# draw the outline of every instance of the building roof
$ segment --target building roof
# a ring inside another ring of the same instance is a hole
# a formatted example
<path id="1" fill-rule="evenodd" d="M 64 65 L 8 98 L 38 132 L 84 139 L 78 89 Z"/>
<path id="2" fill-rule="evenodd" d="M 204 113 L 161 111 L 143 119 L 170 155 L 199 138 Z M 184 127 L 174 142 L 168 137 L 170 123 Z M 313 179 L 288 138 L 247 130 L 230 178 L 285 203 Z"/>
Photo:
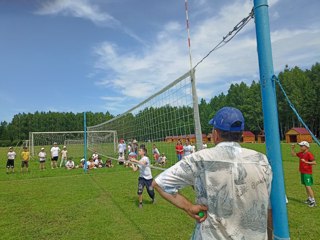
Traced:
<path id="1" fill-rule="evenodd" d="M 310 134 L 306 128 L 291 128 L 294 130 L 298 133 L 301 134 L 305 134 L 309 135 Z"/>
<path id="2" fill-rule="evenodd" d="M 250 137 L 248 136 L 253 137 L 256 136 L 250 131 L 243 131 L 243 132 L 242 136 L 245 137 Z"/>

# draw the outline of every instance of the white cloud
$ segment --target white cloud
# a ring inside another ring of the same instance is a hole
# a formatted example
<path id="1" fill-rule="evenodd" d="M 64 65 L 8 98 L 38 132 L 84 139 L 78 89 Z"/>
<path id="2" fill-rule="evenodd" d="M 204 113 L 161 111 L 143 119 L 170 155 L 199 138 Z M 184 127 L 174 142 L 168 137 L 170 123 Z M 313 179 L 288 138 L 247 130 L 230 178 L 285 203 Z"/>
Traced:
<path id="1" fill-rule="evenodd" d="M 95 5 L 92 1 L 86 0 L 55 0 L 53 1 L 49 1 L 42 3 L 41 7 L 34 13 L 41 15 L 59 15 L 75 17 L 85 19 L 90 21 L 99 26 L 103 26 L 112 28 L 116 28 L 137 41 L 143 44 L 146 44 L 142 39 L 131 30 L 123 26 L 121 22 L 106 12 L 101 10 L 98 5 Z"/>
<path id="2" fill-rule="evenodd" d="M 94 49 L 98 59 L 96 67 L 103 71 L 112 72 L 111 76 L 104 78 L 101 84 L 105 84 L 123 96 L 142 100 L 156 92 L 189 70 L 189 61 L 187 41 L 185 27 L 176 22 L 169 22 L 163 26 L 162 31 L 158 32 L 154 41 L 149 43 L 148 47 L 143 49 L 139 52 L 123 52 L 121 46 L 108 42 L 103 43 Z M 247 24 L 235 38 L 224 47 L 214 52 L 197 67 L 196 74 L 198 97 L 209 99 L 222 92 L 226 92 L 231 84 L 243 81 L 249 84 L 254 80 L 259 80 L 258 60 L 254 20 Z M 205 19 L 191 27 L 191 41 L 193 65 L 209 52 L 239 21 L 248 16 L 253 4 L 249 2 L 236 1 L 221 8 L 219 14 Z M 320 30 L 300 29 L 293 30 L 279 29 L 271 33 L 272 37 L 273 53 L 276 72 L 284 69 L 285 64 L 299 65 L 308 59 L 309 66 L 319 59 L 320 45 Z M 274 11 L 274 20 L 281 19 L 279 12 Z M 274 9 L 277 5 L 279 0 L 273 0 L 270 4 Z"/>
<path id="3" fill-rule="evenodd" d="M 66 16 L 70 16 L 87 19 L 97 24 L 106 24 L 110 26 L 114 25 L 118 25 L 120 23 L 114 18 L 106 13 L 101 11 L 98 6 L 93 4 L 86 0 L 57 0 L 53 1 L 50 1 L 43 3 L 41 8 L 35 14 L 44 15 L 56 15 L 61 14 Z"/>

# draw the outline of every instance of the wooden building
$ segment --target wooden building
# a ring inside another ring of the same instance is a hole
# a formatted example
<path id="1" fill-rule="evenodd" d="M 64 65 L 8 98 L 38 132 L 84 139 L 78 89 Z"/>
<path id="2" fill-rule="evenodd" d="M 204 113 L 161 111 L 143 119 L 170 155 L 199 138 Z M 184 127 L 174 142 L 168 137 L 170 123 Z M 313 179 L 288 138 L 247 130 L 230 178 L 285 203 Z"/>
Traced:
<path id="1" fill-rule="evenodd" d="M 312 142 L 312 137 L 306 128 L 291 128 L 286 134 L 286 142 L 289 143 L 294 143 L 304 141 L 306 141 L 310 143 Z"/>
<path id="2" fill-rule="evenodd" d="M 245 143 L 254 143 L 255 141 L 255 135 L 250 131 L 243 131 L 242 138 L 242 142 Z"/>
<path id="3" fill-rule="evenodd" d="M 258 143 L 265 143 L 265 137 L 264 130 L 262 130 L 258 135 L 257 137 Z"/>

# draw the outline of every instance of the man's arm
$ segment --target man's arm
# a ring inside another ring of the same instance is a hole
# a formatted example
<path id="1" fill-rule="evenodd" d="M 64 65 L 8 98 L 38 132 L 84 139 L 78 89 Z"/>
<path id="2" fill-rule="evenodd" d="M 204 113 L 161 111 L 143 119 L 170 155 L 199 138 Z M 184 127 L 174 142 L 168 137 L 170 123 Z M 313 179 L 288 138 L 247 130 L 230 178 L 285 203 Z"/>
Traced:
<path id="1" fill-rule="evenodd" d="M 187 199 L 182 195 L 178 193 L 176 194 L 170 194 L 163 191 L 161 187 L 154 181 L 153 181 L 152 185 L 158 192 L 162 197 L 177 207 L 183 210 L 191 217 L 195 219 L 199 222 L 203 222 L 207 217 L 207 213 L 206 212 L 208 208 L 206 206 L 202 205 L 195 205 L 193 204 Z M 204 216 L 202 218 L 198 216 L 199 211 L 200 212 L 202 211 L 204 212 Z"/>

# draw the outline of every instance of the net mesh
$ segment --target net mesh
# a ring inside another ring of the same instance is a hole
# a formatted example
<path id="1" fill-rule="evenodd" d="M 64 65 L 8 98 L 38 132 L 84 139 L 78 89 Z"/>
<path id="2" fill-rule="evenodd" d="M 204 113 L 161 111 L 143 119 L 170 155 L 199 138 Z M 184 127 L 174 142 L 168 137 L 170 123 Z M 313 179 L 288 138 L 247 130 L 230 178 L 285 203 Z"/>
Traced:
<path id="1" fill-rule="evenodd" d="M 116 132 L 118 141 L 125 144 L 125 153 L 127 157 L 129 152 L 134 150 L 135 145 L 139 145 L 143 144 L 147 148 L 149 157 L 156 163 L 157 157 L 163 153 L 170 165 L 177 161 L 175 147 L 179 139 L 184 144 L 188 138 L 193 146 L 196 142 L 195 127 L 195 117 L 193 106 L 192 81 L 189 72 L 166 87 L 136 106 L 124 113 L 110 120 L 95 126 L 87 127 L 88 131 L 102 131 L 111 130 Z M 106 148 L 101 148 L 97 143 L 101 143 L 108 140 L 102 138 L 98 140 L 98 136 L 93 136 L 92 140 L 88 138 L 88 142 L 91 142 L 90 146 L 95 149 L 100 153 L 109 157 L 117 158 L 118 154 L 110 154 Z M 119 150 L 123 147 L 119 146 Z"/>

